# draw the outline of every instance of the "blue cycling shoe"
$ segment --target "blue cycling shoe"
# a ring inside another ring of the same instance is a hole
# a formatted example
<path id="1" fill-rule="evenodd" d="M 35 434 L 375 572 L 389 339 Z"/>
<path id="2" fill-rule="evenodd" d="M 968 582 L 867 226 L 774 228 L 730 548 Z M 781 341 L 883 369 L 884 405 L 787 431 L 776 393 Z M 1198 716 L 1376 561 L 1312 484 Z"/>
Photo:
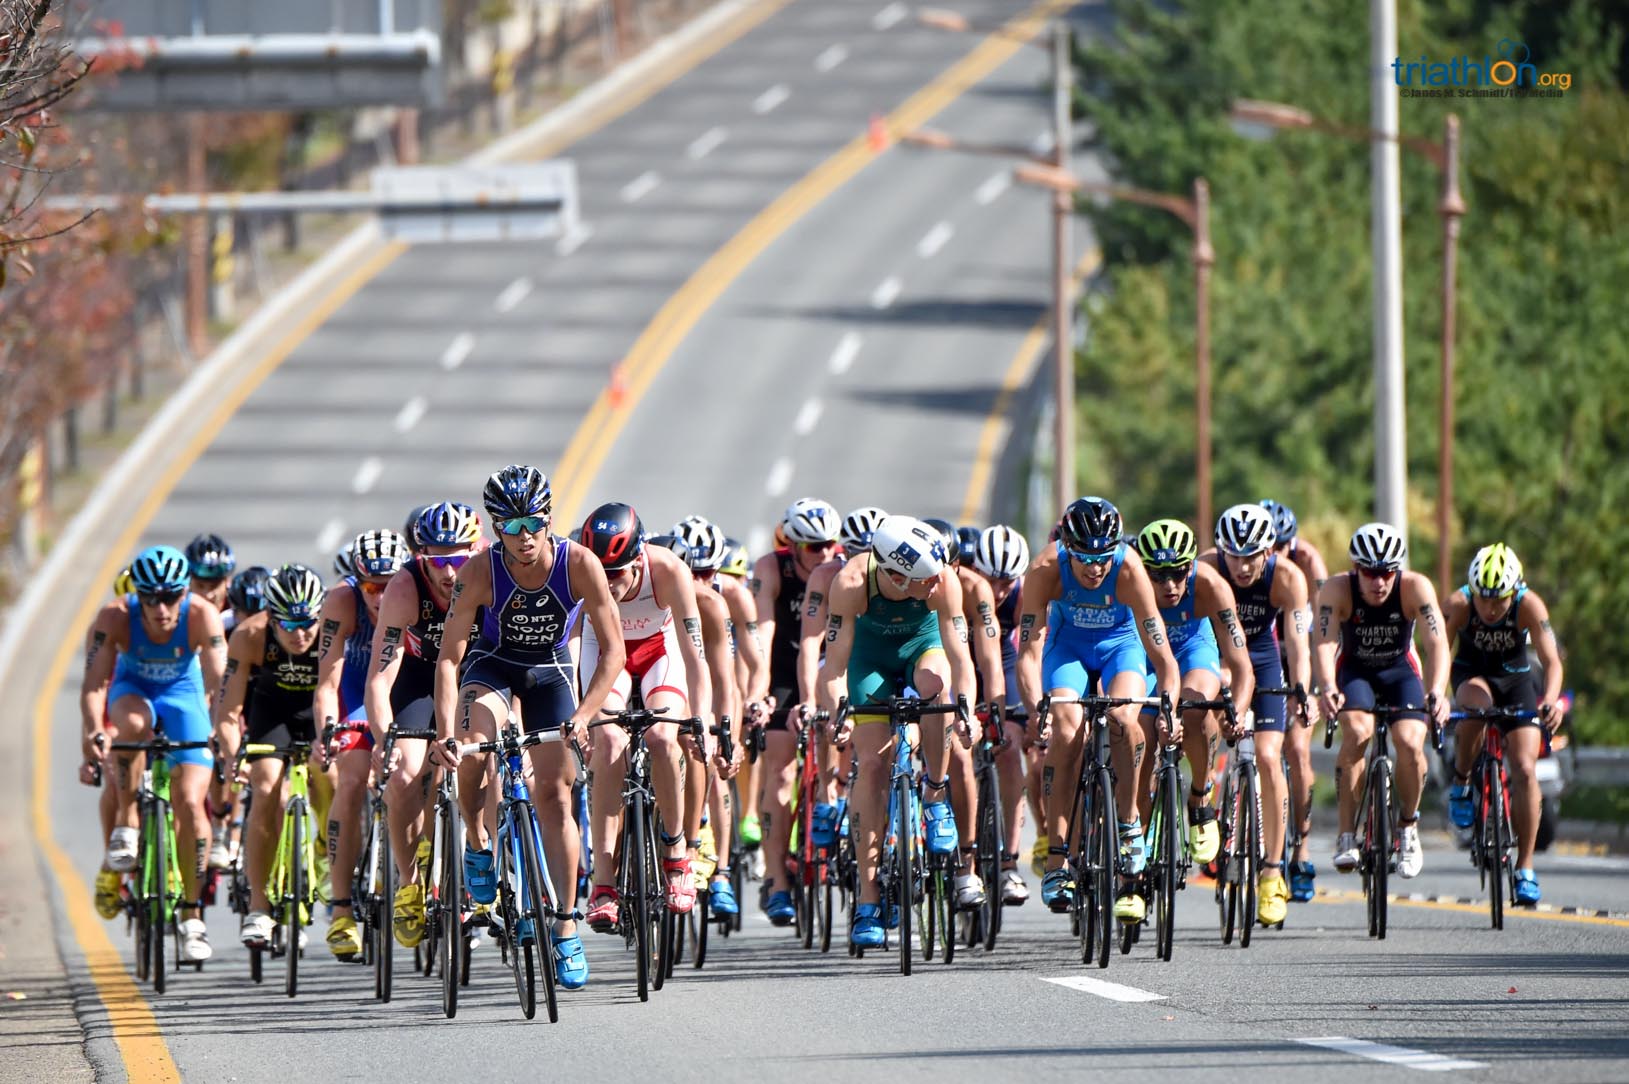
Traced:
<path id="1" fill-rule="evenodd" d="M 497 883 L 494 868 L 494 857 L 490 850 L 465 849 L 464 858 L 464 867 L 463 874 L 465 886 L 475 903 L 489 905 L 495 902 L 497 895 Z"/>
<path id="2" fill-rule="evenodd" d="M 562 989 L 569 990 L 579 990 L 586 984 L 589 976 L 589 968 L 581 937 L 574 935 L 564 937 L 554 936 L 553 941 L 556 980 Z"/>
<path id="3" fill-rule="evenodd" d="M 811 819 L 811 842 L 817 847 L 830 848 L 835 844 L 838 818 L 838 810 L 834 804 L 820 803 L 814 806 Z"/>
<path id="4" fill-rule="evenodd" d="M 1469 784 L 1456 782 L 1450 788 L 1448 794 L 1448 806 L 1450 818 L 1454 826 L 1462 830 L 1472 829 L 1474 822 L 1474 808 Z"/>
<path id="5" fill-rule="evenodd" d="M 1535 872 L 1530 869 L 1518 869 L 1515 874 L 1515 904 L 1526 906 L 1534 906 L 1541 900 L 1541 892 Z"/>
<path id="6" fill-rule="evenodd" d="M 959 843 L 959 838 L 952 810 L 948 801 L 942 800 L 926 804 L 924 810 L 926 825 L 926 844 L 929 853 L 941 855 L 956 853 Z"/>
<path id="7" fill-rule="evenodd" d="M 785 927 L 792 924 L 796 916 L 796 911 L 790 891 L 777 891 L 770 895 L 766 908 L 766 912 L 772 924 L 778 927 Z"/>
<path id="8" fill-rule="evenodd" d="M 1290 879 L 1291 899 L 1296 902 L 1310 902 L 1316 895 L 1315 883 L 1316 871 L 1312 862 L 1300 862 L 1290 864 Z"/>
<path id="9" fill-rule="evenodd" d="M 1075 888 L 1070 872 L 1066 867 L 1045 872 L 1042 881 L 1042 901 L 1053 913 L 1066 913 L 1071 904 Z"/>
<path id="10" fill-rule="evenodd" d="M 1140 875 L 1146 868 L 1147 846 L 1142 828 L 1139 821 L 1129 822 L 1121 822 L 1119 827 L 1120 837 L 1120 850 L 1124 865 L 1124 874 L 1134 877 Z"/>
<path id="11" fill-rule="evenodd" d="M 886 942 L 886 936 L 881 920 L 881 907 L 877 904 L 860 904 L 856 907 L 855 920 L 850 935 L 851 943 L 858 948 L 881 948 Z"/>
<path id="12" fill-rule="evenodd" d="M 712 882 L 709 892 L 709 908 L 713 914 L 733 916 L 739 914 L 740 909 L 738 901 L 733 891 L 733 887 L 728 879 L 717 879 Z"/>

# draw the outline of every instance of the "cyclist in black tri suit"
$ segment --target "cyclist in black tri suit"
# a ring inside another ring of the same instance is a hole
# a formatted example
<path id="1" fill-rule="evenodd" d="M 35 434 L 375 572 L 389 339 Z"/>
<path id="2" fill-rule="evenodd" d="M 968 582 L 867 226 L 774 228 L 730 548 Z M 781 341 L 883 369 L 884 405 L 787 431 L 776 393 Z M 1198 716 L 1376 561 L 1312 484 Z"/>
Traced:
<path id="1" fill-rule="evenodd" d="M 1374 729 L 1373 711 L 1377 704 L 1400 708 L 1429 703 L 1439 726 L 1446 721 L 1449 660 L 1445 630 L 1432 583 L 1422 574 L 1402 570 L 1408 551 L 1400 532 L 1386 523 L 1367 523 L 1355 532 L 1348 547 L 1354 570 L 1329 580 L 1319 595 L 1314 664 L 1325 718 L 1339 718 L 1343 741 L 1337 760 L 1340 829 L 1333 863 L 1339 872 L 1354 872 L 1361 858 L 1355 827 L 1364 778 L 1364 751 Z M 1425 712 L 1408 712 L 1393 718 L 1389 729 L 1395 745 L 1397 799 L 1400 816 L 1398 873 L 1407 879 L 1418 875 L 1424 862 L 1418 835 L 1418 809 L 1427 769 L 1424 745 L 1427 729 Z M 1423 679 L 1412 650 L 1416 621 L 1423 629 L 1426 670 Z"/>
<path id="2" fill-rule="evenodd" d="M 1525 585 L 1521 563 L 1514 552 L 1501 543 L 1479 549 L 1470 565 L 1467 583 L 1449 597 L 1444 607 L 1447 638 L 1458 643 L 1450 674 L 1456 705 L 1469 710 L 1497 707 L 1537 712 L 1539 719 L 1500 720 L 1517 848 L 1515 902 L 1535 906 L 1542 896 L 1532 866 L 1542 802 L 1535 765 L 1543 750 L 1543 727 L 1554 733 L 1565 716 L 1559 705 L 1563 687 L 1563 670 L 1559 647 L 1545 602 Z M 1468 833 L 1475 818 L 1468 777 L 1483 743 L 1483 721 L 1466 719 L 1456 727 L 1454 757 L 1455 780 L 1449 792 L 1449 813 L 1456 827 Z M 1540 691 L 1529 657 L 1529 639 L 1543 667 L 1544 688 Z"/>
<path id="3" fill-rule="evenodd" d="M 984 529 L 973 548 L 972 567 L 988 581 L 994 601 L 1005 693 L 1004 703 L 1009 713 L 1003 724 L 1004 747 L 995 754 L 1006 837 L 1002 842 L 1002 904 L 1020 907 L 1030 896 L 1018 867 L 1020 836 L 1023 826 L 1020 814 L 1026 787 L 1026 752 L 1032 749 L 1023 720 L 1013 718 L 1010 713 L 1021 708 L 1016 672 L 1017 654 L 1016 638 L 1023 576 L 1029 565 L 1030 553 L 1026 539 L 1013 527 L 998 524 Z M 1042 757 L 1034 755 L 1029 799 L 1037 826 L 1044 830 L 1045 820 L 1039 805 Z M 981 688 L 980 700 L 986 699 Z"/>

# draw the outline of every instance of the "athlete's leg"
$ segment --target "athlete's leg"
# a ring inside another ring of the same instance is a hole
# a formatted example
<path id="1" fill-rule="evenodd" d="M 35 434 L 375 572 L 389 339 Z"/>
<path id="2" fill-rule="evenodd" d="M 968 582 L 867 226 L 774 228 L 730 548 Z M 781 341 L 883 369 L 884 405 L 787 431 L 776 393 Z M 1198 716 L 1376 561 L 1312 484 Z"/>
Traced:
<path id="1" fill-rule="evenodd" d="M 426 741 L 400 740 L 393 745 L 394 768 L 387 779 L 385 796 L 391 844 L 399 885 L 415 884 L 418 880 L 417 845 L 422 833 L 423 816 L 427 805 L 430 778 Z"/>
<path id="2" fill-rule="evenodd" d="M 353 915 L 353 905 L 343 902 L 350 899 L 355 870 L 361 851 L 361 815 L 366 794 L 371 761 L 371 749 L 358 746 L 337 754 L 338 780 L 327 824 L 333 916 L 335 920 Z"/>
<path id="3" fill-rule="evenodd" d="M 207 855 L 211 834 L 211 827 L 206 808 L 206 800 L 212 778 L 212 768 L 209 764 L 179 763 L 171 769 L 171 806 L 174 817 L 177 853 L 176 857 L 182 876 L 185 901 L 197 901 L 207 865 Z M 182 918 L 197 917 L 197 908 L 183 907 Z"/>
<path id="4" fill-rule="evenodd" d="M 530 792 L 538 820 L 551 883 L 560 909 L 568 914 L 575 909 L 581 842 L 572 802 L 572 790 L 576 767 L 575 759 L 563 741 L 551 741 L 529 749 L 527 758 L 532 770 Z M 576 933 L 576 922 L 562 917 L 556 927 L 556 934 L 562 938 Z"/>
<path id="5" fill-rule="evenodd" d="M 283 816 L 285 764 L 274 756 L 248 761 L 249 785 L 253 795 L 245 832 L 246 861 L 250 891 L 250 908 L 252 912 L 269 913 L 270 907 L 267 891 L 267 884 L 278 843 Z"/>
<path id="6" fill-rule="evenodd" d="M 1504 735 L 1505 756 L 1511 800 L 1511 812 L 1517 846 L 1516 869 L 1531 869 L 1541 813 L 1542 797 L 1535 767 L 1543 749 L 1542 730 L 1539 726 L 1524 725 L 1507 728 Z"/>

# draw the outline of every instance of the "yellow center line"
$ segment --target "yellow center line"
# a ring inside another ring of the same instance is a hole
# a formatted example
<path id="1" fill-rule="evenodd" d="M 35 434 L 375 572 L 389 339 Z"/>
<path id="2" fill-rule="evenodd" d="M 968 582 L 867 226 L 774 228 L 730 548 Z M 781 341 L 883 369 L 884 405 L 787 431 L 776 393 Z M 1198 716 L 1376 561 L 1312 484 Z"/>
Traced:
<path id="1" fill-rule="evenodd" d="M 999 394 L 988 415 L 983 426 L 959 520 L 963 523 L 977 522 L 994 466 L 1002 424 L 1008 412 L 1011 399 L 1025 379 L 1033 370 L 1034 363 L 1048 340 L 1050 317 L 1049 313 L 1039 317 L 1021 343 L 1005 373 Z M 1095 246 L 1082 257 L 1073 272 L 1073 283 L 1076 288 L 1096 271 L 1101 262 L 1101 252 Z"/>
<path id="2" fill-rule="evenodd" d="M 779 236 L 878 156 L 866 136 L 859 136 L 780 195 L 708 259 L 663 306 L 640 335 L 621 364 L 615 391 L 609 387 L 601 392 L 563 452 L 555 470 L 555 521 L 575 527 L 585 495 L 636 406 L 677 347 L 722 294 Z M 919 127 L 995 70 L 1042 29 L 1047 19 L 1068 9 L 1074 0 L 1044 0 L 980 43 L 966 56 L 884 118 L 890 138 Z"/>

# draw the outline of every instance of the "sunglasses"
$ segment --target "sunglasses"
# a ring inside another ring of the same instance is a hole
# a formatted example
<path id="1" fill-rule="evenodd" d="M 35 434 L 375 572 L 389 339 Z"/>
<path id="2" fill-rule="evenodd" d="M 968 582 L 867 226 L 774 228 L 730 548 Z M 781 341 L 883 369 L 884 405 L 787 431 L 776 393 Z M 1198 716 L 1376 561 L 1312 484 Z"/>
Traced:
<path id="1" fill-rule="evenodd" d="M 458 569 L 471 559 L 472 554 L 465 554 L 443 555 L 423 555 L 420 559 L 432 567 Z"/>
<path id="2" fill-rule="evenodd" d="M 359 588 L 366 594 L 373 595 L 382 593 L 388 585 L 388 582 L 378 582 L 364 579 L 358 581 Z"/>
<path id="3" fill-rule="evenodd" d="M 316 617 L 298 620 L 284 619 L 277 619 L 277 625 L 286 632 L 294 632 L 308 630 L 315 626 L 317 622 Z"/>
<path id="4" fill-rule="evenodd" d="M 1152 568 L 1148 570 L 1150 579 L 1158 583 L 1175 583 L 1185 580 L 1191 569 L 1191 565 L 1184 565 L 1179 567 L 1167 568 Z"/>
<path id="5" fill-rule="evenodd" d="M 502 534 L 512 536 L 518 535 L 524 532 L 535 535 L 542 534 L 548 523 L 546 517 L 536 516 L 523 516 L 513 518 L 496 520 L 496 526 Z"/>
<path id="6" fill-rule="evenodd" d="M 177 603 L 186 592 L 184 588 L 164 591 L 145 593 L 138 593 L 138 598 L 141 603 L 151 605 L 161 604 L 168 605 Z"/>
<path id="7" fill-rule="evenodd" d="M 1379 570 L 1367 568 L 1359 568 L 1359 572 L 1361 576 L 1367 579 L 1378 581 L 1384 581 L 1396 575 L 1398 570 L 1393 569 L 1389 570 Z"/>
<path id="8" fill-rule="evenodd" d="M 1097 567 L 1110 564 L 1114 557 L 1114 552 L 1102 553 L 1086 553 L 1070 550 L 1069 555 L 1072 559 L 1088 566 Z"/>
<path id="9" fill-rule="evenodd" d="M 232 571 L 234 566 L 229 566 L 222 564 L 201 563 L 192 566 L 191 573 L 193 578 L 203 580 L 218 580 L 223 579 Z"/>

